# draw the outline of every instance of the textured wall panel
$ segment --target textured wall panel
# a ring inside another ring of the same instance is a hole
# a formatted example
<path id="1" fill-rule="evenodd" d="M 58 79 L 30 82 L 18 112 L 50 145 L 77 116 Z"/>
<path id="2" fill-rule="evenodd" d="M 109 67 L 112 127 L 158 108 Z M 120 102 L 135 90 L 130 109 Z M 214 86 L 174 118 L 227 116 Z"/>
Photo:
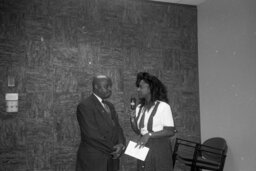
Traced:
<path id="1" fill-rule="evenodd" d="M 26 64 L 27 62 L 27 66 L 34 68 L 41 66 L 44 66 L 51 65 L 52 62 L 50 56 L 50 50 L 49 45 L 45 42 L 43 38 L 42 39 L 41 41 L 30 41 L 27 43 L 27 47 L 26 51 L 27 51 L 26 55 L 27 59 Z"/>
<path id="2" fill-rule="evenodd" d="M 49 68 L 38 68 L 34 69 L 27 69 L 26 74 L 25 83 L 24 83 L 26 86 L 26 91 L 29 92 L 42 92 L 53 91 L 53 69 Z"/>
<path id="3" fill-rule="evenodd" d="M 61 44 L 55 43 L 57 44 L 52 44 L 52 50 L 51 57 L 54 65 L 64 66 L 69 67 L 73 67 L 77 66 L 78 62 L 78 48 L 70 47 L 67 46 L 67 45 L 60 43 Z"/>
<path id="4" fill-rule="evenodd" d="M 146 71 L 158 76 L 168 88 L 168 94 L 178 132 L 177 136 L 194 140 L 200 141 L 200 126 L 198 84 L 197 33 L 197 7 L 144 1 L 122 0 L 31 0 L 0 0 L 1 11 L 0 16 L 1 20 L 0 29 L 0 171 L 71 171 L 75 169 L 76 153 L 80 140 L 80 132 L 75 112 L 78 102 L 83 98 L 91 94 L 91 85 L 92 77 L 96 74 L 105 74 L 111 77 L 113 82 L 113 93 L 110 99 L 115 106 L 127 140 L 135 140 L 136 136 L 130 126 L 128 114 L 130 97 L 137 97 L 135 82 L 137 72 Z M 19 93 L 19 113 L 5 113 L 5 93 Z M 121 171 L 132 171 L 136 169 L 135 159 L 124 155 L 121 161 Z M 15 87 L 7 87 L 8 75 L 15 76 Z M 180 171 L 188 170 L 180 164 L 175 170 Z"/>

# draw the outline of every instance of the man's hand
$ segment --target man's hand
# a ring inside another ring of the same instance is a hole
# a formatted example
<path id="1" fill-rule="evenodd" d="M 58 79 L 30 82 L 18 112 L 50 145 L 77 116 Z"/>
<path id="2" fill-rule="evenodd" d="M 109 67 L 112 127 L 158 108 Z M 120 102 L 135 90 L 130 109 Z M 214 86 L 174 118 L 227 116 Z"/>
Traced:
<path id="1" fill-rule="evenodd" d="M 123 144 L 118 144 L 113 147 L 115 150 L 115 151 L 111 153 L 113 155 L 113 159 L 118 159 L 116 158 L 120 157 L 121 154 L 125 147 Z"/>

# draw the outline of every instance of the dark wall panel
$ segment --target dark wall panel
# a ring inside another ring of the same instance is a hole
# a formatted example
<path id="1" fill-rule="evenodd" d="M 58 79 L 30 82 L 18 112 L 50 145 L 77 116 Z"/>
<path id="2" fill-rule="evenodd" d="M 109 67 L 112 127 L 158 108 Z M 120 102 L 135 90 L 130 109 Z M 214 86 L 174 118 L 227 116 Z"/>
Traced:
<path id="1" fill-rule="evenodd" d="M 129 97 L 136 95 L 135 80 L 137 71 L 147 71 L 159 77 L 168 88 L 168 93 L 179 137 L 200 141 L 199 91 L 198 86 L 197 22 L 197 9 L 193 6 L 130 0 L 36 0 L 0 0 L 0 171 L 25 171 L 29 170 L 48 171 L 74 171 L 77 150 L 80 140 L 80 133 L 75 113 L 77 104 L 82 97 L 88 96 L 91 92 L 91 79 L 93 75 L 102 73 L 111 77 L 113 81 L 113 94 L 110 100 L 113 102 L 119 115 L 120 122 L 124 129 L 127 140 L 134 139 L 135 135 L 130 128 L 129 119 L 126 113 L 129 107 Z M 19 93 L 19 113 L 6 113 L 5 108 L 5 93 Z M 135 169 L 135 160 L 127 156 L 123 156 L 121 164 L 121 171 L 131 171 Z M 15 87 L 7 87 L 8 74 L 15 78 Z M 181 166 L 176 170 L 187 170 Z"/>

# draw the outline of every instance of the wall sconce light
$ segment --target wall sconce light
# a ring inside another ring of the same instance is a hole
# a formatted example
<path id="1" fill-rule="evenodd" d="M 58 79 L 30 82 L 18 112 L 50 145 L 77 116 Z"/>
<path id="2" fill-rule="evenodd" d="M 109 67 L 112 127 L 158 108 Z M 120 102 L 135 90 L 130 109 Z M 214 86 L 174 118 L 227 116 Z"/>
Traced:
<path id="1" fill-rule="evenodd" d="M 8 87 L 15 87 L 15 77 L 12 75 L 8 75 Z"/>
<path id="2" fill-rule="evenodd" d="M 7 77 L 8 87 L 15 87 L 15 78 L 13 70 L 13 67 L 12 66 L 8 68 L 8 73 Z"/>

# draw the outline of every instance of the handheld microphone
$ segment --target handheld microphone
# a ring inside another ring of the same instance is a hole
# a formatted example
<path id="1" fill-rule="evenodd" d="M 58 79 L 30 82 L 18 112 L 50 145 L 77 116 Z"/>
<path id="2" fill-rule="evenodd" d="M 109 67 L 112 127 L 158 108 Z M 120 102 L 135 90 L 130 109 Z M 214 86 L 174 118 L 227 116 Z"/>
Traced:
<path id="1" fill-rule="evenodd" d="M 130 106 L 132 110 L 135 110 L 136 108 L 136 98 L 135 97 L 131 97 L 130 102 Z"/>

